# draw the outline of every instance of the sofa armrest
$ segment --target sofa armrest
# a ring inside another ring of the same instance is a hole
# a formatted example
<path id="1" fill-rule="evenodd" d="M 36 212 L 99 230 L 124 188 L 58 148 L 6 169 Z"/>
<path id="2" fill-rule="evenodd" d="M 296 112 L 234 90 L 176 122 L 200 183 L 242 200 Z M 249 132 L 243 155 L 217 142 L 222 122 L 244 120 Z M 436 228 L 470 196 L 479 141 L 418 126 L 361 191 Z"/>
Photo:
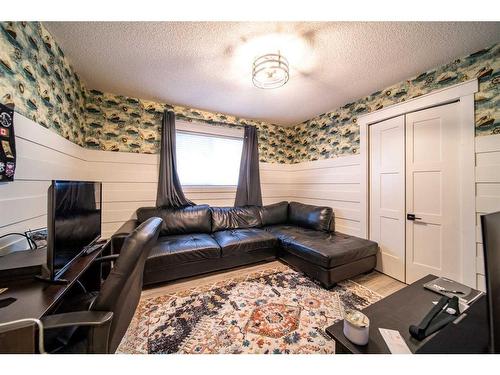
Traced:
<path id="1" fill-rule="evenodd" d="M 136 219 L 132 219 L 125 222 L 111 237 L 111 254 L 119 254 L 121 250 L 123 244 L 125 240 L 139 225 L 139 221 Z"/>

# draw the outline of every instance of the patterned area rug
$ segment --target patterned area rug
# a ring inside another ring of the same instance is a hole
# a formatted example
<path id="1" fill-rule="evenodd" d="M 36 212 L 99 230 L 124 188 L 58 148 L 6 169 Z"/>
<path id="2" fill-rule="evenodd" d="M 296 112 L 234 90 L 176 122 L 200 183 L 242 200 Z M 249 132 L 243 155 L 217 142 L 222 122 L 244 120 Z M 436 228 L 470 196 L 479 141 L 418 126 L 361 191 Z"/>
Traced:
<path id="1" fill-rule="evenodd" d="M 348 279 L 331 290 L 325 290 L 302 274 L 282 265 L 244 276 L 230 279 L 173 294 L 141 299 L 134 318 L 117 352 L 122 353 L 253 353 L 334 353 L 335 342 L 324 333 L 327 327 L 343 317 L 344 309 L 362 309 L 379 300 L 382 296 Z"/>

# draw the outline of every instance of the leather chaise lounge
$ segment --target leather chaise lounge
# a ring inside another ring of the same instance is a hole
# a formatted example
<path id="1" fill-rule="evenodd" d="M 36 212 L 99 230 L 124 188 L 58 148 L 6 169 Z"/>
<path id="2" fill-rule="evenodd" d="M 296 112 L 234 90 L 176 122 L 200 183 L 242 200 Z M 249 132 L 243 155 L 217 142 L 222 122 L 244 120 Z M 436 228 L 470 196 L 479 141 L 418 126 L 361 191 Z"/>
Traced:
<path id="1" fill-rule="evenodd" d="M 159 239 L 152 249 L 146 263 L 144 273 L 144 284 L 149 285 L 264 261 L 271 261 L 279 258 L 322 284 L 325 288 L 332 288 L 338 281 L 374 270 L 378 243 L 334 231 L 334 215 L 331 208 L 307 205 L 296 202 L 281 202 L 276 204 L 260 207 L 253 206 L 239 207 L 210 207 L 206 205 L 198 205 L 175 209 L 165 208 L 144 207 L 137 210 L 137 219 L 129 220 L 111 237 L 112 253 L 119 253 L 124 240 L 137 226 L 151 217 L 159 217 L 164 219 Z"/>

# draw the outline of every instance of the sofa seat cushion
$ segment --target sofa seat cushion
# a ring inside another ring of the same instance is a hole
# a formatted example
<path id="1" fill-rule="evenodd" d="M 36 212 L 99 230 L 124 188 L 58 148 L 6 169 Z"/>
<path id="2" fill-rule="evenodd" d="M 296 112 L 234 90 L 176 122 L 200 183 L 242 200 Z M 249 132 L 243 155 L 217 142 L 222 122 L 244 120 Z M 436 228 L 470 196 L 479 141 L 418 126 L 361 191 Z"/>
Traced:
<path id="1" fill-rule="evenodd" d="M 338 232 L 332 233 L 323 232 L 294 226 L 283 225 L 267 227 L 266 230 L 278 237 L 281 242 L 284 249 L 290 253 L 319 266 L 326 268 L 331 268 L 350 263 L 363 258 L 376 255 L 378 248 L 377 243 L 372 241 L 344 234 Z"/>
<path id="2" fill-rule="evenodd" d="M 271 233 L 281 241 L 282 239 L 286 238 L 287 235 L 292 235 L 295 233 L 304 231 L 308 231 L 307 229 L 299 227 L 295 225 L 287 224 L 280 224 L 276 225 L 271 225 L 263 227 L 262 229 L 270 233 Z"/>
<path id="3" fill-rule="evenodd" d="M 222 253 L 222 257 L 237 255 L 243 252 L 249 252 L 259 250 L 275 248 L 278 244 L 277 238 L 272 234 L 261 229 L 251 228 L 249 229 L 240 229 L 220 231 L 213 233 L 213 236 L 220 246 Z"/>
<path id="4" fill-rule="evenodd" d="M 190 234 L 176 235 L 160 237 L 157 243 L 152 249 L 146 263 L 145 267 L 146 271 L 152 269 L 167 268 L 173 265 L 181 264 L 208 259 L 213 258 L 220 258 L 221 254 L 221 250 L 219 245 L 210 235 L 201 233 L 202 234 Z"/>

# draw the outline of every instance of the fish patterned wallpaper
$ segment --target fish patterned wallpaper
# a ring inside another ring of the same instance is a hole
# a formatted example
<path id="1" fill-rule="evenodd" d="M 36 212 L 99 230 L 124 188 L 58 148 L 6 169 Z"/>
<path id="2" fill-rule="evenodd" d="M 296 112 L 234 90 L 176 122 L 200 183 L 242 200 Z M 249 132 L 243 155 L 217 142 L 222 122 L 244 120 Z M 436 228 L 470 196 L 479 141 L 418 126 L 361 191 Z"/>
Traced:
<path id="1" fill-rule="evenodd" d="M 161 117 L 164 109 L 172 109 L 179 119 L 202 122 L 216 126 L 242 126 L 246 124 L 257 126 L 259 133 L 260 161 L 274 163 L 296 163 L 358 153 L 359 137 L 358 116 L 477 76 L 480 83 L 480 91 L 475 95 L 476 119 L 476 136 L 500 134 L 499 106 L 500 94 L 500 43 L 493 46 L 434 69 L 345 105 L 338 109 L 318 116 L 294 127 L 287 128 L 259 121 L 252 120 L 180 106 L 150 101 L 86 89 L 51 35 L 40 22 L 0 22 L 0 100 L 7 105 L 15 105 L 15 110 L 45 127 L 82 146 L 96 149 L 142 153 L 154 153 L 158 151 Z"/>
<path id="2" fill-rule="evenodd" d="M 85 90 L 78 76 L 71 67 L 63 52 L 58 46 L 51 34 L 38 22 L 0 22 L 0 100 L 4 105 L 15 106 L 15 111 L 31 119 L 39 124 L 56 132 L 72 142 L 83 145 L 85 130 Z"/>
<path id="3" fill-rule="evenodd" d="M 500 134 L 500 43 L 495 45 L 431 70 L 405 81 L 379 91 L 327 113 L 318 116 L 294 127 L 294 136 L 292 142 L 292 148 L 286 150 L 287 158 L 293 163 L 330 158 L 342 155 L 355 154 L 359 153 L 359 127 L 356 123 L 358 116 L 428 93 L 432 91 L 477 77 L 479 81 L 479 92 L 475 94 L 475 116 L 476 136 Z"/>
<path id="4" fill-rule="evenodd" d="M 195 121 L 218 126 L 236 126 L 253 125 L 257 127 L 259 135 L 259 153 L 261 162 L 282 163 L 290 162 L 284 151 L 286 144 L 290 145 L 293 138 L 293 129 L 278 126 L 258 121 L 245 119 L 233 116 L 199 110 L 186 107 L 161 103 L 106 93 L 95 90 L 89 90 L 87 94 L 87 101 L 85 106 L 86 122 L 85 147 L 114 151 L 153 153 L 158 152 L 162 114 L 165 109 L 174 110 L 177 119 L 191 122 Z"/>

